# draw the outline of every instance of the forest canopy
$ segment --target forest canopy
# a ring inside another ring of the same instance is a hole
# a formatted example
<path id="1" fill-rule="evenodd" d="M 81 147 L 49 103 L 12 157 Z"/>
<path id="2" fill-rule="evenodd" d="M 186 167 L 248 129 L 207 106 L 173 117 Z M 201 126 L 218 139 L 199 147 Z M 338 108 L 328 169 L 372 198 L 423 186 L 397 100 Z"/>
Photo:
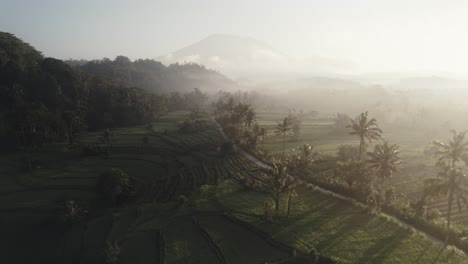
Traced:
<path id="1" fill-rule="evenodd" d="M 218 73 L 195 64 L 180 65 L 176 64 L 167 67 L 156 61 L 150 60 L 138 60 L 134 62 L 121 55 L 112 61 L 107 59 L 96 61 L 77 63 L 72 66 L 58 59 L 44 57 L 40 52 L 10 33 L 0 32 L 0 144 L 3 150 L 21 147 L 36 147 L 49 142 L 66 141 L 73 143 L 75 137 L 85 131 L 120 126 L 139 125 L 153 122 L 166 113 L 168 109 L 190 108 L 193 101 L 190 94 L 178 94 L 190 92 L 195 95 L 201 93 L 199 89 L 192 90 L 197 87 L 203 90 L 225 85 L 235 85 L 232 81 Z"/>

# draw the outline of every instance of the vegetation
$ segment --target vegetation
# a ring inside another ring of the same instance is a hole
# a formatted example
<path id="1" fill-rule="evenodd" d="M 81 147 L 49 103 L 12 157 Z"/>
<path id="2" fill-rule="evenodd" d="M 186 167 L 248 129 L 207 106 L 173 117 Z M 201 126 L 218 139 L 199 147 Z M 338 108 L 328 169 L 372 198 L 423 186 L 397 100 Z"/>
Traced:
<path id="1" fill-rule="evenodd" d="M 397 145 L 389 145 L 388 141 L 384 141 L 383 144 L 379 144 L 375 146 L 374 151 L 366 154 L 369 156 L 368 164 L 369 162 L 369 168 L 373 169 L 380 181 L 379 186 L 379 193 L 377 201 L 378 210 L 380 211 L 383 202 L 385 187 L 385 180 L 391 177 L 395 173 L 399 171 L 397 167 L 400 163 L 399 153 L 399 149 Z"/>
<path id="2" fill-rule="evenodd" d="M 372 140 L 380 139 L 382 130 L 378 128 L 377 121 L 375 118 L 368 120 L 368 112 L 364 112 L 359 115 L 355 120 L 351 120 L 352 124 L 347 126 L 352 130 L 350 134 L 358 136 L 360 140 L 359 149 L 359 158 L 361 159 L 366 146 L 366 140 L 372 143 Z"/>
<path id="3" fill-rule="evenodd" d="M 440 142 L 433 142 L 435 148 L 434 153 L 438 159 L 436 164 L 443 167 L 443 171 L 439 173 L 437 178 L 427 179 L 425 193 L 431 195 L 447 195 L 448 200 L 447 223 L 446 230 L 447 228 L 446 245 L 449 241 L 449 235 L 451 222 L 452 206 L 454 201 L 456 202 L 460 211 L 461 211 L 461 203 L 467 204 L 468 203 L 465 196 L 468 192 L 465 188 L 465 176 L 457 166 L 458 161 L 462 161 L 466 162 L 468 158 L 468 143 L 465 142 L 465 131 L 457 133 L 456 131 L 452 131 L 453 137 L 448 145 Z"/>
<path id="4" fill-rule="evenodd" d="M 277 217 L 279 215 L 280 199 L 281 193 L 287 190 L 288 186 L 288 180 L 287 167 L 281 163 L 274 163 L 273 169 L 271 171 L 266 177 L 269 179 L 267 185 L 266 183 L 266 188 L 271 192 L 275 205 L 275 213 Z"/>
<path id="5" fill-rule="evenodd" d="M 289 134 L 292 129 L 291 126 L 291 120 L 287 117 L 286 117 L 280 122 L 278 122 L 278 123 L 275 130 L 275 134 L 278 135 L 282 135 L 283 137 L 283 160 L 285 156 L 285 148 L 286 138 L 286 134 Z"/>
<path id="6" fill-rule="evenodd" d="M 467 251 L 468 228 L 452 224 L 454 202 L 460 209 L 466 200 L 464 169 L 459 164 L 468 160 L 468 145 L 465 141 L 465 132 L 455 133 L 449 144 L 435 143 L 433 152 L 442 171 L 437 178 L 424 178 L 426 185 L 413 194 L 402 190 L 414 180 L 420 184 L 424 179 L 407 179 L 399 174 L 407 145 L 393 145 L 384 140 L 364 157 L 367 143 L 381 138 L 382 131 L 366 111 L 352 121 L 344 112 L 338 115 L 290 110 L 266 114 L 255 111 L 255 94 L 221 92 L 209 96 L 194 86 L 211 89 L 212 84 L 233 85 L 228 79 L 216 72 L 195 64 L 165 66 L 153 60 L 131 61 L 122 55 L 113 60 L 69 62 L 46 58 L 30 46 L 10 34 L 0 32 L 0 143 L 13 151 L 1 157 L 0 217 L 5 220 L 1 230 L 7 259 L 19 262 L 61 263 L 73 259 L 83 263 L 183 263 L 187 262 L 202 263 L 287 263 L 301 260 L 314 263 L 462 263 L 464 257 L 454 248 L 441 248 L 414 229 L 407 227 L 385 214 L 367 214 L 376 208 L 436 237 Z M 432 197 L 447 195 L 446 221 L 430 204 Z M 408 173 L 418 170 L 435 171 L 425 163 Z M 269 158 L 269 151 L 276 157 L 282 156 L 281 163 Z M 359 137 L 359 142 L 343 131 L 351 127 L 351 135 Z M 44 237 L 40 245 L 30 243 Z M 219 124 L 226 134 L 218 133 Z M 208 117 L 211 110 L 216 122 Z M 62 221 L 57 225 L 57 214 Z"/>
<path id="7" fill-rule="evenodd" d="M 133 195 L 134 189 L 134 180 L 127 174 L 121 170 L 116 168 L 112 168 L 105 172 L 100 175 L 97 182 L 97 188 L 100 193 L 108 200 L 113 204 L 119 204 L 125 201 Z"/>

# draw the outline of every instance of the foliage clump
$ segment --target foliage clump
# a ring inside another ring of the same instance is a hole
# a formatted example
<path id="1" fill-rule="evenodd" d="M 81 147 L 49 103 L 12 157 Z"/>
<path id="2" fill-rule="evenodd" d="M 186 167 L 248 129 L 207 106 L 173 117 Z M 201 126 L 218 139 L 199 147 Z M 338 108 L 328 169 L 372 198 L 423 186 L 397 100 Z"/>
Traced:
<path id="1" fill-rule="evenodd" d="M 111 168 L 100 175 L 98 179 L 97 188 L 98 192 L 109 202 L 113 205 L 117 205 L 122 203 L 129 199 L 134 194 L 135 190 L 135 186 L 134 179 L 127 174 L 123 171 L 117 168 Z"/>

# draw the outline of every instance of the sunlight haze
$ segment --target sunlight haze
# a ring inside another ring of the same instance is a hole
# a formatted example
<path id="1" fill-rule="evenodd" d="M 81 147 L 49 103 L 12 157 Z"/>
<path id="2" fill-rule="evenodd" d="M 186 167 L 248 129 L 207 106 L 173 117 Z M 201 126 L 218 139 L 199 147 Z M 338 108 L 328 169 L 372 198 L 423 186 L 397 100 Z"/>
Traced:
<path id="1" fill-rule="evenodd" d="M 131 58 L 158 58 L 216 33 L 250 37 L 264 42 L 280 52 L 299 60 L 317 56 L 346 62 L 348 66 L 342 73 L 401 72 L 468 76 L 468 36 L 465 31 L 468 24 L 468 2 L 455 0 L 449 1 L 416 0 L 412 1 L 385 1 L 381 0 L 333 1 L 211 1 L 207 0 L 195 1 L 49 1 L 17 1 L 1 0 L 0 5 L 0 26 L 2 30 L 14 32 L 20 37 L 27 39 L 35 47 L 43 51 L 45 55 L 65 59 L 93 59 L 103 57 L 113 58 L 117 55 L 125 55 Z"/>

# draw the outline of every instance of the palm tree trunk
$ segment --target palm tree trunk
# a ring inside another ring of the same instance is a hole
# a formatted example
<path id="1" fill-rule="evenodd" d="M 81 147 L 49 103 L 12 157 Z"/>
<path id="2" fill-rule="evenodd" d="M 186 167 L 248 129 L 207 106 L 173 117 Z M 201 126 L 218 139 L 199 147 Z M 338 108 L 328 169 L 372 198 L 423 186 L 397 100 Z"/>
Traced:
<path id="1" fill-rule="evenodd" d="M 453 200 L 454 182 L 453 175 L 451 175 L 449 190 L 448 199 L 448 204 L 447 219 L 446 238 L 445 242 L 445 246 L 447 246 L 449 242 L 450 233 L 451 215 L 452 206 Z"/>
<path id="2" fill-rule="evenodd" d="M 381 206 L 383 201 L 382 197 L 383 198 L 384 183 L 384 179 L 385 179 L 384 175 L 381 175 L 380 190 L 379 189 L 378 204 L 377 202 L 378 210 L 379 214 L 381 211 Z"/>
<path id="3" fill-rule="evenodd" d="M 284 161 L 285 151 L 285 136 L 286 132 L 284 132 L 283 135 L 283 151 L 282 158 Z"/>
<path id="4" fill-rule="evenodd" d="M 275 213 L 277 217 L 279 214 L 279 192 L 276 192 L 275 197 Z"/>
<path id="5" fill-rule="evenodd" d="M 289 217 L 290 213 L 291 204 L 292 200 L 292 195 L 293 191 L 294 190 L 290 189 L 288 195 L 287 210 L 286 216 Z"/>
<path id="6" fill-rule="evenodd" d="M 360 136 L 360 140 L 359 155 L 359 159 L 361 162 L 362 158 L 362 154 L 364 146 L 364 140 L 363 136 Z"/>

